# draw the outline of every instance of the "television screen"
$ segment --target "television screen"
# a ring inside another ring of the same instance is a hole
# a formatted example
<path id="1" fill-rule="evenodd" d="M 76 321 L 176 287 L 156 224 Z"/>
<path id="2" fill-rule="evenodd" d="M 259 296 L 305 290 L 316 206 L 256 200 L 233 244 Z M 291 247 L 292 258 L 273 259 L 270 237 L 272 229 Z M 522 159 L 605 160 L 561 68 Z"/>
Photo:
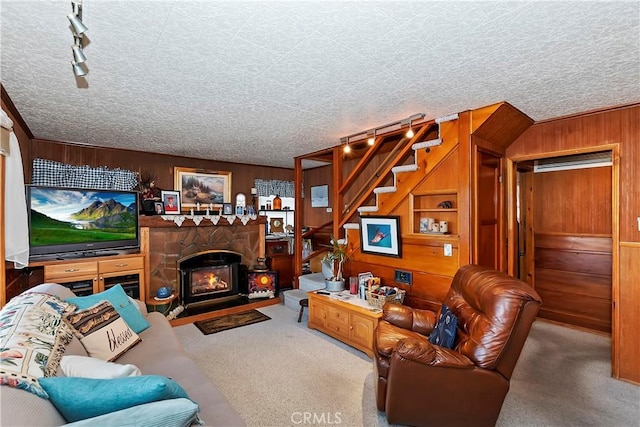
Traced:
<path id="1" fill-rule="evenodd" d="M 29 213 L 29 228 L 30 256 L 82 251 L 95 251 L 139 247 L 138 208 L 138 192 L 132 191 L 100 190 L 35 186 L 27 186 L 27 198 Z"/>

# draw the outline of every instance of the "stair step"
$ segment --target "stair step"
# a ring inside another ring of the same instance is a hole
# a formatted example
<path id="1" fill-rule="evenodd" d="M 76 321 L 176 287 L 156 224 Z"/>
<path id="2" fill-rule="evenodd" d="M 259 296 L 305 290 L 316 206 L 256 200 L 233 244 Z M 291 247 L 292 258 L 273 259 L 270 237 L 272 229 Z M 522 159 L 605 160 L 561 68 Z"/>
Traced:
<path id="1" fill-rule="evenodd" d="M 357 223 L 345 223 L 343 226 L 344 229 L 359 229 L 360 227 L 361 226 Z"/>
<path id="2" fill-rule="evenodd" d="M 374 193 L 377 194 L 388 193 L 392 193 L 397 191 L 397 188 L 394 186 L 388 186 L 384 187 L 378 187 L 373 190 Z"/>
<path id="3" fill-rule="evenodd" d="M 445 116 L 435 119 L 435 122 L 438 124 L 448 121 L 457 120 L 459 117 L 457 113 L 456 113 L 449 115 Z"/>
<path id="4" fill-rule="evenodd" d="M 408 164 L 410 165 L 406 165 L 396 166 L 392 168 L 392 173 L 407 172 L 412 172 L 418 170 L 418 165 L 414 164 Z"/>
<path id="5" fill-rule="evenodd" d="M 284 298 L 284 303 L 286 307 L 297 312 L 299 311 L 300 307 L 300 300 L 307 298 L 306 292 L 299 289 L 288 290 L 283 292 Z"/>
<path id="6" fill-rule="evenodd" d="M 298 277 L 299 290 L 306 292 L 325 288 L 324 275 L 320 272 L 318 273 L 314 273 L 302 275 Z"/>
<path id="7" fill-rule="evenodd" d="M 362 206 L 358 208 L 358 212 L 376 212 L 378 211 L 378 207 L 376 206 Z"/>
<path id="8" fill-rule="evenodd" d="M 435 140 L 431 140 L 413 144 L 412 147 L 414 151 L 425 148 L 437 146 L 442 144 L 442 140 L 440 139 L 433 139 Z"/>

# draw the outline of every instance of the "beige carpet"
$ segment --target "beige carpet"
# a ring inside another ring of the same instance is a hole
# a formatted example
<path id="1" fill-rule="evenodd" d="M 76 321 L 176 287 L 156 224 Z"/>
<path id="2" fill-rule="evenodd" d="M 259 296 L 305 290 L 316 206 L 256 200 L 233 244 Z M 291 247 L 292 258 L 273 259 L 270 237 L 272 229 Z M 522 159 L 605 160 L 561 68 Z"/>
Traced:
<path id="1" fill-rule="evenodd" d="M 259 309 L 273 320 L 204 336 L 193 324 L 174 328 L 187 352 L 208 375 L 244 418 L 248 426 L 299 426 L 303 425 L 388 426 L 384 414 L 375 410 L 372 363 L 366 355 L 323 334 L 306 328 L 306 313 L 302 323 L 297 323 L 297 313 L 280 304 Z M 543 322 L 536 322 L 512 378 L 511 387 L 497 425 L 501 427 L 520 426 L 637 426 L 640 418 L 640 387 L 612 379 L 610 375 L 609 338 L 578 331 Z"/>

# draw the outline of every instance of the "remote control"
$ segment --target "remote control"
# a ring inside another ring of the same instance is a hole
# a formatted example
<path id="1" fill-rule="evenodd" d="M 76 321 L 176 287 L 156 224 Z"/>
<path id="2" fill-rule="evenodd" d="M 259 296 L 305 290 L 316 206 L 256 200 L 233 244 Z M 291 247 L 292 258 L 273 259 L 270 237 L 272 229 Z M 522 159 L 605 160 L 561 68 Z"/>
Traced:
<path id="1" fill-rule="evenodd" d="M 330 295 L 330 293 L 325 291 L 318 291 L 315 293 L 319 294 L 324 295 Z"/>

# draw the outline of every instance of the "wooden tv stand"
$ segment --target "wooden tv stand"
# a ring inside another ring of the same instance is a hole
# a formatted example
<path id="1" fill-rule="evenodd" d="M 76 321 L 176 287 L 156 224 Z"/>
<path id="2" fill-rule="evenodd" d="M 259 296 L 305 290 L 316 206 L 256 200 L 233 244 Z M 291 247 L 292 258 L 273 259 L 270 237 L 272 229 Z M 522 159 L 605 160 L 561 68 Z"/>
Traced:
<path id="1" fill-rule="evenodd" d="M 316 329 L 366 353 L 369 357 L 373 357 L 373 333 L 382 315 L 382 311 L 373 311 L 368 308 L 353 304 L 313 292 L 307 292 L 309 303 L 309 315 L 308 328 Z"/>
<path id="2" fill-rule="evenodd" d="M 101 292 L 118 283 L 122 284 L 125 289 L 134 289 L 137 285 L 138 299 L 144 301 L 146 297 L 144 282 L 144 254 L 126 254 L 124 255 L 102 256 L 60 260 L 38 261 L 30 263 L 28 267 L 44 267 L 44 281 L 62 284 L 68 287 L 75 292 L 91 293 L 93 294 Z"/>

